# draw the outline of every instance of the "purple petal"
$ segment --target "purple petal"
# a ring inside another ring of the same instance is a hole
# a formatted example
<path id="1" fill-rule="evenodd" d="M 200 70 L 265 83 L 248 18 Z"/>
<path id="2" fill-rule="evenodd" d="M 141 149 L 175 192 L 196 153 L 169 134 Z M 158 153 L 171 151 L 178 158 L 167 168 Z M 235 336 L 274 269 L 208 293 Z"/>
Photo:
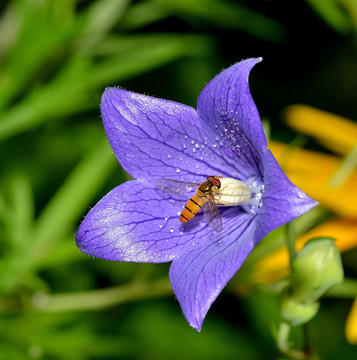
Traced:
<path id="1" fill-rule="evenodd" d="M 198 245 L 190 251 L 174 259 L 170 268 L 170 279 L 175 293 L 187 320 L 192 327 L 200 331 L 202 324 L 207 312 L 212 304 L 223 288 L 240 267 L 254 247 L 253 239 L 254 223 L 254 217 L 244 213 L 240 213 L 229 225 L 224 227 L 224 231 L 218 236 Z"/>
<path id="2" fill-rule="evenodd" d="M 257 59 L 249 59 L 235 64 L 222 72 L 212 80 L 208 84 L 201 93 L 198 99 L 197 107 L 199 116 L 206 120 L 208 126 L 215 129 L 217 134 L 224 142 L 226 149 L 225 157 L 234 157 L 236 160 L 236 167 L 240 175 L 238 178 L 245 178 L 262 173 L 262 168 L 259 153 L 266 148 L 267 144 L 266 139 L 258 112 L 249 90 L 248 78 L 250 71 L 255 64 L 261 61 L 261 57 Z"/>
<path id="3" fill-rule="evenodd" d="M 236 172 L 234 159 L 224 157 L 217 143 L 216 134 L 207 127 L 198 116 L 196 111 L 191 107 L 170 101 L 158 99 L 130 92 L 117 88 L 106 88 L 102 98 L 101 109 L 104 126 L 111 145 L 119 161 L 125 170 L 134 178 L 144 178 L 148 180 L 160 178 L 170 178 L 196 182 L 202 182 L 206 176 L 220 174 L 224 176 L 233 176 Z"/>
<path id="4" fill-rule="evenodd" d="M 319 203 L 308 196 L 300 189 L 289 181 L 269 149 L 264 152 L 263 166 L 264 164 L 264 192 L 262 200 L 262 206 L 259 210 L 259 215 L 257 219 L 257 227 L 255 235 L 255 243 L 257 243 L 267 234 L 271 231 L 291 221 L 305 213 Z"/>
<path id="5" fill-rule="evenodd" d="M 179 220 L 179 213 L 187 200 L 187 196 L 182 199 L 164 193 L 154 188 L 152 182 L 133 180 L 122 184 L 111 191 L 90 211 L 79 227 L 76 238 L 77 244 L 81 251 L 93 256 L 110 260 L 140 262 L 150 262 L 154 263 L 167 262 L 184 252 L 203 239 L 207 239 L 212 233 L 202 214 L 198 214 L 190 223 L 183 225 Z"/>
<path id="6" fill-rule="evenodd" d="M 225 285 L 240 267 L 254 247 L 267 233 L 299 216 L 317 204 L 289 181 L 266 146 L 266 140 L 258 113 L 249 90 L 248 77 L 252 67 L 262 59 L 249 59 L 236 64 L 222 72 L 208 84 L 199 96 L 197 113 L 193 108 L 170 101 L 158 99 L 115 88 L 107 88 L 103 95 L 101 107 L 104 126 L 111 145 L 121 165 L 132 176 L 139 179 L 124 183 L 107 194 L 88 214 L 80 226 L 76 238 L 78 247 L 87 254 L 110 260 L 159 263 L 173 260 L 170 270 L 170 278 L 176 295 L 188 322 L 199 331 L 209 308 Z M 154 180 L 164 178 L 197 182 L 202 182 L 206 176 L 218 174 L 244 180 L 252 176 L 259 184 L 264 183 L 262 205 L 247 210 L 247 206 L 220 207 L 224 230 L 219 234 L 215 234 L 208 225 L 202 211 L 186 224 L 179 223 L 179 215 L 190 195 L 170 195 L 154 188 Z"/>

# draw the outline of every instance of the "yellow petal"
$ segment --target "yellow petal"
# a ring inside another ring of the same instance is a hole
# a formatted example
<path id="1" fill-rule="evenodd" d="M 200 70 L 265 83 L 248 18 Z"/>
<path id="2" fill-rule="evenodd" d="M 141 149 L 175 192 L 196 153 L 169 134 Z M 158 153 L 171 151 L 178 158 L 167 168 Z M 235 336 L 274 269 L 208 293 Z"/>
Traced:
<path id="1" fill-rule="evenodd" d="M 309 239 L 316 237 L 330 237 L 336 239 L 336 245 L 341 253 L 357 246 L 357 221 L 341 218 L 335 218 L 312 229 L 296 240 L 296 249 L 300 250 Z M 289 265 L 289 255 L 286 247 L 285 246 L 269 254 L 254 265 L 254 270 L 252 273 L 253 282 L 260 283 L 272 282 L 288 275 L 290 270 Z"/>
<path id="2" fill-rule="evenodd" d="M 356 298 L 353 303 L 352 307 L 348 316 L 347 321 L 345 327 L 345 331 L 346 337 L 348 342 L 354 345 L 357 344 L 357 298 Z"/>
<path id="3" fill-rule="evenodd" d="M 327 148 L 338 154 L 347 155 L 357 144 L 357 124 L 340 116 L 336 115 L 304 105 L 294 105 L 288 107 L 285 112 L 285 116 L 288 124 L 297 131 L 314 137 Z"/>
<path id="4" fill-rule="evenodd" d="M 331 181 L 341 166 L 342 160 L 335 156 L 297 148 L 292 148 L 279 142 L 271 141 L 269 147 L 289 178 L 293 183 L 299 187 L 309 195 L 318 201 L 324 206 L 341 216 L 351 218 L 357 218 L 357 171 L 353 172 L 351 176 L 343 183 L 343 186 L 335 187 L 331 185 Z"/>
<path id="5" fill-rule="evenodd" d="M 314 237 L 331 237 L 336 239 L 336 245 L 340 251 L 340 252 L 344 252 L 356 247 L 357 247 L 357 221 L 349 219 L 341 218 L 335 218 L 319 225 L 306 233 L 297 239 L 297 250 L 301 249 L 306 242 L 310 239 Z"/>

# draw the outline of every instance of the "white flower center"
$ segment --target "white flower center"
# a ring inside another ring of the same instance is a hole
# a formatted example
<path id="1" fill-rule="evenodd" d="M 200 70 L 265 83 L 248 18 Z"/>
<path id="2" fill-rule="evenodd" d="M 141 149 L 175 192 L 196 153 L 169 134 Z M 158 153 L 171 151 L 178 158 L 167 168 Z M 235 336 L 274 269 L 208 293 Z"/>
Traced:
<path id="1" fill-rule="evenodd" d="M 254 179 L 249 179 L 245 182 L 232 178 L 225 177 L 219 179 L 221 184 L 220 188 L 214 192 L 214 197 L 217 205 L 224 206 L 234 206 L 246 204 L 255 207 L 261 207 L 262 195 L 264 189 L 264 185 L 260 184 Z"/>

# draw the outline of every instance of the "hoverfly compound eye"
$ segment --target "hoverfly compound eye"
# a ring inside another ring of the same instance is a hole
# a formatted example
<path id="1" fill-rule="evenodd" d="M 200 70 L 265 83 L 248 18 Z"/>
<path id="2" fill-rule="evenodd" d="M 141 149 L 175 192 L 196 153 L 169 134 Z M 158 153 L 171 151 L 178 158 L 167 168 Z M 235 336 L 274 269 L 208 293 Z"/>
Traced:
<path id="1" fill-rule="evenodd" d="M 213 184 L 213 186 L 217 188 L 218 190 L 221 186 L 221 182 L 219 178 L 212 176 L 210 176 L 206 179 Z"/>

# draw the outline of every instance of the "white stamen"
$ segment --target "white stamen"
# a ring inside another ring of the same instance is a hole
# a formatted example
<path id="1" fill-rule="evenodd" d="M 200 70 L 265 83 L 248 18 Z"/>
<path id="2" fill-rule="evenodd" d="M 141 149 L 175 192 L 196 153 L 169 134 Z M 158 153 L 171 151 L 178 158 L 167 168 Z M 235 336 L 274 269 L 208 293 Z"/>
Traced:
<path id="1" fill-rule="evenodd" d="M 219 178 L 221 185 L 219 189 L 214 193 L 214 197 L 216 201 L 217 205 L 226 206 L 235 206 L 243 204 L 247 204 L 257 206 L 261 200 L 261 186 L 250 186 L 243 182 L 239 180 L 232 178 Z"/>

